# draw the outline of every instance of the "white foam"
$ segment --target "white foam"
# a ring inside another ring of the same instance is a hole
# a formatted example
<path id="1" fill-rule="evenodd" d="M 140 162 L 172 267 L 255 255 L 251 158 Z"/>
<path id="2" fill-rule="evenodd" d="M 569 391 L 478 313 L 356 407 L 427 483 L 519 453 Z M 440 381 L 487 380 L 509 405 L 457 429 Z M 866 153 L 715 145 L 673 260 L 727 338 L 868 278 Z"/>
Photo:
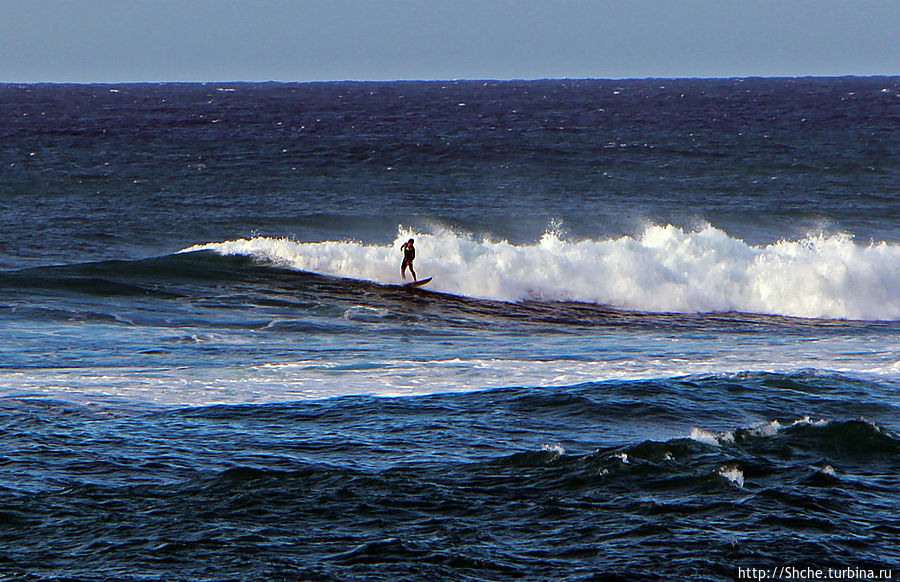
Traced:
<path id="1" fill-rule="evenodd" d="M 752 436 L 769 437 L 776 435 L 783 428 L 777 419 L 757 427 L 749 429 L 747 432 Z"/>
<path id="2" fill-rule="evenodd" d="M 509 302 L 530 299 L 589 302 L 642 311 L 691 313 L 733 311 L 813 318 L 900 320 L 900 245 L 885 243 L 858 244 L 848 235 L 818 236 L 761 246 L 751 245 L 709 225 L 691 232 L 671 226 L 648 226 L 640 236 L 576 241 L 569 241 L 550 231 L 534 244 L 517 245 L 501 240 L 477 239 L 447 231 L 421 234 L 401 228 L 392 245 L 373 245 L 347 241 L 309 243 L 263 237 L 197 245 L 184 251 L 211 250 L 224 254 L 240 254 L 303 271 L 390 284 L 399 283 L 400 244 L 412 236 L 417 240 L 416 268 L 420 277 L 435 276 L 431 290 Z"/>
<path id="3" fill-rule="evenodd" d="M 821 426 L 828 424 L 828 421 L 821 419 L 816 421 L 812 420 L 810 416 L 806 415 L 787 425 L 782 425 L 777 419 L 751 428 L 745 429 L 746 434 L 753 437 L 773 437 L 786 428 L 802 425 Z M 731 444 L 735 442 L 735 435 L 733 431 L 727 431 L 718 433 L 695 427 L 693 427 L 687 438 L 702 443 L 715 446 Z"/>
<path id="4" fill-rule="evenodd" d="M 695 427 L 693 427 L 688 438 L 704 444 L 715 446 L 719 446 L 724 443 L 728 443 L 733 442 L 734 438 L 732 433 L 729 432 L 717 434 Z"/>
<path id="5" fill-rule="evenodd" d="M 555 443 L 557 444 L 543 444 L 541 448 L 542 451 L 551 453 L 550 458 L 555 461 L 565 453 L 565 449 L 561 444 Z"/>
<path id="6" fill-rule="evenodd" d="M 744 475 L 741 469 L 735 465 L 730 465 L 721 467 L 717 471 L 719 475 L 738 486 L 742 488 L 744 487 Z"/>
<path id="7" fill-rule="evenodd" d="M 391 315 L 387 310 L 369 307 L 368 306 L 356 305 L 347 309 L 344 314 L 344 318 L 349 320 L 375 323 L 383 321 Z"/>
<path id="8" fill-rule="evenodd" d="M 805 425 L 818 426 L 824 426 L 829 423 L 826 419 L 813 420 L 809 415 L 805 415 L 798 419 L 791 424 L 791 426 Z"/>

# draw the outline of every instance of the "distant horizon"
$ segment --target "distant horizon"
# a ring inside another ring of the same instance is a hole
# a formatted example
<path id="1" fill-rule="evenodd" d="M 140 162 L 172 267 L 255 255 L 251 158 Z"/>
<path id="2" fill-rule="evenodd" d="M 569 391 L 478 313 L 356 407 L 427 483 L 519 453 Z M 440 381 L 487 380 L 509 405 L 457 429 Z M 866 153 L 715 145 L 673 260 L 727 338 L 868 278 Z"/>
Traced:
<path id="1" fill-rule="evenodd" d="M 269 84 L 299 85 L 304 84 L 336 84 L 347 83 L 370 84 L 411 83 L 431 83 L 524 82 L 559 81 L 625 81 L 710 80 L 745 80 L 758 79 L 762 80 L 819 79 L 859 79 L 900 78 L 899 74 L 846 74 L 824 75 L 783 75 L 685 76 L 677 77 L 669 76 L 627 77 L 543 77 L 521 78 L 446 78 L 422 79 L 408 78 L 386 79 L 355 79 L 311 80 L 200 80 L 98 81 L 79 82 L 75 81 L 0 81 L 0 85 L 67 85 L 84 86 L 139 85 L 186 85 L 227 84 L 246 85 Z"/>

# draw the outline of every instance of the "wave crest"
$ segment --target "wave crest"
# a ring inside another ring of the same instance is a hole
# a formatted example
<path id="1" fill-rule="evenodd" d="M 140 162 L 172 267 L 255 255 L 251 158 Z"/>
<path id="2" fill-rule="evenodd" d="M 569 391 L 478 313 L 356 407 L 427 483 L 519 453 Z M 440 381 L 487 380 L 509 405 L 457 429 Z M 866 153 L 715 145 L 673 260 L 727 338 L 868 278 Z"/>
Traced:
<path id="1" fill-rule="evenodd" d="M 537 300 L 589 302 L 637 311 L 691 313 L 736 311 L 798 317 L 867 320 L 900 320 L 900 246 L 883 242 L 861 245 L 847 235 L 818 235 L 792 241 L 784 240 L 767 245 L 751 245 L 709 225 L 693 231 L 669 225 L 652 225 L 638 236 L 574 241 L 564 239 L 556 230 L 548 231 L 534 244 L 516 245 L 503 240 L 478 239 L 448 231 L 418 233 L 401 227 L 391 245 L 369 245 L 351 241 L 299 242 L 281 238 L 260 237 L 192 246 L 184 251 L 212 250 L 225 255 L 245 255 L 270 263 L 304 271 L 389 284 L 399 283 L 400 245 L 411 236 L 417 240 L 416 268 L 420 276 L 434 276 L 432 290 L 486 299 L 506 301 Z"/>

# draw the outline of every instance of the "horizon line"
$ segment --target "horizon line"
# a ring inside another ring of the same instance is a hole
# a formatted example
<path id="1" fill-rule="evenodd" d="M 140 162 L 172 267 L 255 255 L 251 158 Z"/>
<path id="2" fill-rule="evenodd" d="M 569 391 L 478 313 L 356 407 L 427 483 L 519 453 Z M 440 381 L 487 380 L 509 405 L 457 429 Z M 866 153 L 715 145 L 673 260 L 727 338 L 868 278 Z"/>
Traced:
<path id="1" fill-rule="evenodd" d="M 893 78 L 900 77 L 898 73 L 890 74 L 886 74 L 782 75 L 740 75 L 718 76 L 645 76 L 623 77 L 537 77 L 483 78 L 474 77 L 448 78 L 429 78 L 425 79 L 407 78 L 383 79 L 356 79 L 352 78 L 324 80 L 278 80 L 274 79 L 262 80 L 176 80 L 111 81 L 0 81 L 0 85 L 79 85 L 83 86 L 98 85 L 148 85 L 225 84 L 327 84 L 350 83 L 368 84 L 389 83 L 448 83 L 471 82 L 530 82 L 553 81 L 646 81 L 701 80 L 798 79 Z"/>

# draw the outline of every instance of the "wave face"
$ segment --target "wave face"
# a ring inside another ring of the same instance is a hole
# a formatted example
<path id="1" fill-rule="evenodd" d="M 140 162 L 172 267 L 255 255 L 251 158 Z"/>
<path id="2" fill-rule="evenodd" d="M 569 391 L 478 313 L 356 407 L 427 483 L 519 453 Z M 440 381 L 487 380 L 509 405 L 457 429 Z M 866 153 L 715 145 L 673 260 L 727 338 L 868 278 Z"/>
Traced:
<path id="1" fill-rule="evenodd" d="M 225 255 L 247 255 L 263 261 L 303 271 L 388 284 L 398 282 L 399 246 L 410 237 L 417 240 L 419 276 L 435 276 L 431 290 L 485 299 L 508 301 L 537 300 L 587 302 L 640 311 L 689 313 L 740 312 L 811 318 L 866 320 L 897 320 L 900 316 L 900 245 L 882 242 L 863 245 L 846 235 L 821 235 L 764 245 L 751 245 L 709 225 L 693 231 L 669 225 L 647 227 L 640 235 L 596 240 L 567 240 L 556 232 L 547 232 L 534 244 L 512 244 L 503 240 L 478 239 L 446 231 L 422 233 L 402 228 L 391 246 L 343 241 L 307 243 L 286 239 L 261 237 L 192 246 L 187 251 L 212 250 Z"/>

